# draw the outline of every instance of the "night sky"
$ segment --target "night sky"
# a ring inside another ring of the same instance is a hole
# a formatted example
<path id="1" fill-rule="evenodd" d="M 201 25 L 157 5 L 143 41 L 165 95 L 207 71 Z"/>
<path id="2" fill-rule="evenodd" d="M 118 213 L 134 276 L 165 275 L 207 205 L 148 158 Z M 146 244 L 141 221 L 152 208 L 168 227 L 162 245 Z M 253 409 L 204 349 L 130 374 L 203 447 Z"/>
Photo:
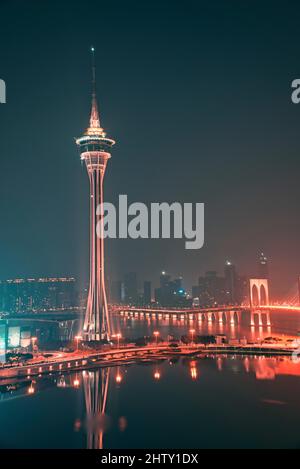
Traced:
<path id="1" fill-rule="evenodd" d="M 81 163 L 74 139 L 82 134 L 87 126 L 90 107 L 91 76 L 89 48 L 92 44 L 96 47 L 97 88 L 103 127 L 117 142 L 108 165 L 105 181 L 105 200 L 115 202 L 119 194 L 128 194 L 129 202 L 205 202 L 205 247 L 198 251 L 186 251 L 183 240 L 110 240 L 107 244 L 107 272 L 112 279 L 118 279 L 127 271 L 137 271 L 140 279 L 158 280 L 159 272 L 164 269 L 174 276 L 182 275 L 188 289 L 205 270 L 222 270 L 226 259 L 232 260 L 241 274 L 256 274 L 257 256 L 262 249 L 270 260 L 273 291 L 279 295 L 287 292 L 300 272 L 299 235 L 300 106 L 291 103 L 291 81 L 300 77 L 300 2 L 252 1 L 154 1 L 137 2 L 93 1 L 0 1 L 0 76 L 7 84 L 7 104 L 0 104 L 0 209 L 1 219 L 0 242 L 0 278 L 45 275 L 75 275 L 84 283 L 88 270 L 88 177 Z"/>

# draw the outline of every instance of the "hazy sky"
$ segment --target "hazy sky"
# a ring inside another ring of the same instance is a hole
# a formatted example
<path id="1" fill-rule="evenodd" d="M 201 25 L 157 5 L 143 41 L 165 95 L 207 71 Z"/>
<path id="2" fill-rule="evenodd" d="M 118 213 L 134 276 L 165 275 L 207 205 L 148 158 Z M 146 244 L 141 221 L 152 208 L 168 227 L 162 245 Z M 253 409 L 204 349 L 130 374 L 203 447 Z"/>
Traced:
<path id="1" fill-rule="evenodd" d="M 74 138 L 80 136 L 87 126 L 90 103 L 90 44 L 96 47 L 97 85 L 103 127 L 117 142 L 108 166 L 105 182 L 105 196 L 108 201 L 116 201 L 119 194 L 127 194 L 130 202 L 172 201 L 205 202 L 205 247 L 197 252 L 184 250 L 184 241 L 155 240 L 119 241 L 109 240 L 107 248 L 107 270 L 111 278 L 118 278 L 128 271 L 137 271 L 141 280 L 157 280 L 162 269 L 184 277 L 186 286 L 190 287 L 205 270 L 221 270 L 226 259 L 232 260 L 240 273 L 256 273 L 257 254 L 262 249 L 269 258 L 274 290 L 283 294 L 300 274 L 299 234 L 300 105 L 291 104 L 291 80 L 300 77 L 299 41 L 300 37 L 300 7 L 298 2 L 254 1 L 152 1 L 139 2 L 89 1 L 80 2 L 54 1 L 0 1 L 0 77 L 7 83 L 7 105 L 0 104 L 0 208 L 1 220 L 0 243 L 0 278 L 23 276 L 73 274 L 84 280 L 88 269 L 88 180 L 85 169 L 81 165 Z"/>

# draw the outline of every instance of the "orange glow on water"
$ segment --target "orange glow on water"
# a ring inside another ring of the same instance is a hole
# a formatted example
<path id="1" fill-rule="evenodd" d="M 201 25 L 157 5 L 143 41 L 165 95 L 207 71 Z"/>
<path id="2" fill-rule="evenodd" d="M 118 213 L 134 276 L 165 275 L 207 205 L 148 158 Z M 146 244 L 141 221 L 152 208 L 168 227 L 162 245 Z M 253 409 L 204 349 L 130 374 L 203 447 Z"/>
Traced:
<path id="1" fill-rule="evenodd" d="M 28 394 L 34 394 L 35 393 L 35 389 L 32 384 L 31 385 L 28 389 Z"/>
<path id="2" fill-rule="evenodd" d="M 159 380 L 161 378 L 161 374 L 157 369 L 154 373 L 154 378 L 155 380 Z"/>
<path id="3" fill-rule="evenodd" d="M 274 380 L 277 376 L 284 375 L 295 376 L 300 377 L 300 364 L 296 362 L 291 361 L 290 357 L 284 358 L 279 360 L 275 358 L 269 358 L 267 359 L 262 357 L 258 360 L 252 362 L 253 370 L 255 373 L 256 379 L 261 380 Z"/>
<path id="4" fill-rule="evenodd" d="M 119 419 L 119 430 L 122 432 L 126 430 L 127 426 L 127 421 L 126 417 L 122 416 Z"/>
<path id="5" fill-rule="evenodd" d="M 195 361 L 191 361 L 190 364 L 190 375 L 192 379 L 192 380 L 196 380 L 198 377 L 198 371 L 196 366 L 196 362 Z"/>

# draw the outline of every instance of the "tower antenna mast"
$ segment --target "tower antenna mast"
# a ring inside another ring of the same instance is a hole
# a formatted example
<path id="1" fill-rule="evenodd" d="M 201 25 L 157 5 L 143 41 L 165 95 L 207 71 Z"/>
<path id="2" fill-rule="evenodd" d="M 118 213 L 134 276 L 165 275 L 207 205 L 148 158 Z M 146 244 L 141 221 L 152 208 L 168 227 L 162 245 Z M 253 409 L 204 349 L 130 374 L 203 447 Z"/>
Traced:
<path id="1" fill-rule="evenodd" d="M 96 74 L 95 57 L 95 50 L 94 46 L 91 46 L 91 51 L 92 69 L 92 95 L 94 99 L 96 96 Z"/>

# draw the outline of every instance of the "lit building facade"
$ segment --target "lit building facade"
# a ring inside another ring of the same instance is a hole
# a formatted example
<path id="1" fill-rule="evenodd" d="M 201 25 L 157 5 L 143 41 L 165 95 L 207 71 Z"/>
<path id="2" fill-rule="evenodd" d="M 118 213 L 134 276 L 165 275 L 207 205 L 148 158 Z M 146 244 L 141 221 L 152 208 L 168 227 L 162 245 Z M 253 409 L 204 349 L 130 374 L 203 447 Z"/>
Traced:
<path id="1" fill-rule="evenodd" d="M 0 311 L 12 313 L 37 312 L 55 310 L 67 310 L 75 307 L 77 294 L 76 289 L 76 281 L 74 277 L 48 277 L 44 278 L 24 278 L 12 279 L 0 281 Z"/>

